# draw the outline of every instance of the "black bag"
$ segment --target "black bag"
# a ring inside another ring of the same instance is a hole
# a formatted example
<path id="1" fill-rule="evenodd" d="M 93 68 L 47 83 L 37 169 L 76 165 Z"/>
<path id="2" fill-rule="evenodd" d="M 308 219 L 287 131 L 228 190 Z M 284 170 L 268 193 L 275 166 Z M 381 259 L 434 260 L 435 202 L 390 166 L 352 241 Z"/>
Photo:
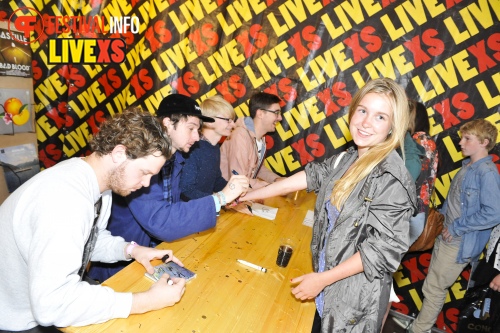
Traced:
<path id="1" fill-rule="evenodd" d="M 467 291 L 464 298 L 464 305 L 461 310 L 459 315 L 457 327 L 457 333 L 489 333 L 498 332 L 498 328 L 494 327 L 492 318 L 493 314 L 491 311 L 491 304 L 494 291 L 487 287 L 478 287 Z"/>
<path id="2" fill-rule="evenodd" d="M 474 286 L 467 290 L 465 294 L 459 315 L 457 329 L 456 333 L 462 333 L 475 332 L 500 333 L 500 292 L 492 290 L 489 285 L 493 278 L 499 274 L 498 271 L 493 268 L 492 263 L 487 262 L 485 252 L 478 264 L 471 273 L 470 282 Z"/>

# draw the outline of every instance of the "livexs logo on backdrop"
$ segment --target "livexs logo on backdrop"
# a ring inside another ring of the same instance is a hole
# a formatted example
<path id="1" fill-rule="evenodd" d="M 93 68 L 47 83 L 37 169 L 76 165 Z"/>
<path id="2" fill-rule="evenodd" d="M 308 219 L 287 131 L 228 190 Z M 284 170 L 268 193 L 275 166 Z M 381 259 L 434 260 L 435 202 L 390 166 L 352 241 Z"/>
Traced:
<path id="1" fill-rule="evenodd" d="M 52 64 L 99 64 L 120 63 L 125 60 L 126 52 L 126 41 L 121 38 L 96 38 L 109 34 L 139 33 L 140 22 L 138 16 L 110 16 L 108 21 L 104 16 L 70 16 L 66 15 L 54 16 L 42 14 L 32 7 L 21 7 L 14 11 L 8 22 L 8 30 L 14 40 L 24 44 L 36 43 L 48 38 L 48 56 L 47 63 Z"/>

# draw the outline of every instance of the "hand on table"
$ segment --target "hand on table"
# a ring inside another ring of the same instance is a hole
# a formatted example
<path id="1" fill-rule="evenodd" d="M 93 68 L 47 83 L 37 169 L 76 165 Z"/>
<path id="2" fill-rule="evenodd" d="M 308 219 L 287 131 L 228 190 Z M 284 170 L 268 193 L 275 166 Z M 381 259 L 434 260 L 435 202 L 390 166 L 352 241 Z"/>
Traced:
<path id="1" fill-rule="evenodd" d="M 163 274 L 161 278 L 155 283 L 151 287 L 148 292 L 155 295 L 154 297 L 157 302 L 157 307 L 154 309 L 159 309 L 167 306 L 171 306 L 178 302 L 184 294 L 185 290 L 186 280 L 181 278 L 172 277 L 173 285 L 169 285 L 167 281 L 169 277 L 168 274 Z"/>
<path id="2" fill-rule="evenodd" d="M 316 297 L 325 287 L 325 286 L 321 278 L 321 273 L 308 273 L 310 274 L 303 275 L 295 278 L 291 280 L 292 284 L 300 283 L 292 289 L 292 293 L 297 299 L 304 300 L 312 299 Z"/>
<path id="3" fill-rule="evenodd" d="M 173 285 L 169 285 L 167 281 L 169 277 L 168 274 L 163 274 L 159 280 L 152 285 L 150 289 L 144 292 L 134 293 L 132 303 L 131 314 L 144 313 L 149 311 L 161 309 L 173 305 L 179 301 L 185 292 L 186 279 L 172 277 Z"/>
<path id="4" fill-rule="evenodd" d="M 173 254 L 172 250 L 162 250 L 154 248 L 139 246 L 135 246 L 132 251 L 132 257 L 138 262 L 143 265 L 148 273 L 152 274 L 154 273 L 154 269 L 150 261 L 156 259 L 162 259 L 166 255 L 168 255 L 168 259 L 164 262 L 172 261 L 183 267 L 183 263 L 177 258 Z"/>
<path id="5" fill-rule="evenodd" d="M 252 202 L 242 202 L 244 203 L 239 203 L 234 205 L 230 205 L 232 206 L 228 207 L 238 212 L 243 213 L 248 215 L 253 216 L 253 214 L 248 207 L 250 206 L 251 207 Z"/>

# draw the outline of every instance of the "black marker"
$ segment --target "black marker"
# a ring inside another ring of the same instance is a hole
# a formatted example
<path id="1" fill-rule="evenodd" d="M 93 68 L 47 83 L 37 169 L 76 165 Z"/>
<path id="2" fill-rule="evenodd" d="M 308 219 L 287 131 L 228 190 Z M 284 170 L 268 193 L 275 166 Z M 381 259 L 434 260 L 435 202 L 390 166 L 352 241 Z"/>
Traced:
<path id="1" fill-rule="evenodd" d="M 163 261 L 161 262 L 167 262 L 165 261 L 169 259 L 169 254 L 167 254 L 163 256 L 161 260 Z M 168 285 L 173 285 L 173 279 L 172 281 L 169 277 L 167 280 Z"/>

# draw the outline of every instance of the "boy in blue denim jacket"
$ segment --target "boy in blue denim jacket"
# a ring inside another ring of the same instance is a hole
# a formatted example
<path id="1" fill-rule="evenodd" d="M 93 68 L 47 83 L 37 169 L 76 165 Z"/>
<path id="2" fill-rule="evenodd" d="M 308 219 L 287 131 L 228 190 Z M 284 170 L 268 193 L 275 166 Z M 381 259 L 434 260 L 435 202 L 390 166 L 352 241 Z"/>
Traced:
<path id="1" fill-rule="evenodd" d="M 448 288 L 454 283 L 464 268 L 471 262 L 476 261 L 487 243 L 492 229 L 500 222 L 500 176 L 497 168 L 488 153 L 495 145 L 498 132 L 494 125 L 483 119 L 477 119 L 463 125 L 460 129 L 462 137 L 459 143 L 461 147 L 463 155 L 468 158 L 463 161 L 461 170 L 455 176 L 450 186 L 449 193 L 441 211 L 446 216 L 442 234 L 436 239 L 428 272 L 422 290 L 424 298 L 420 313 L 410 327 L 409 332 L 417 333 L 430 331 L 435 323 L 445 301 Z"/>

